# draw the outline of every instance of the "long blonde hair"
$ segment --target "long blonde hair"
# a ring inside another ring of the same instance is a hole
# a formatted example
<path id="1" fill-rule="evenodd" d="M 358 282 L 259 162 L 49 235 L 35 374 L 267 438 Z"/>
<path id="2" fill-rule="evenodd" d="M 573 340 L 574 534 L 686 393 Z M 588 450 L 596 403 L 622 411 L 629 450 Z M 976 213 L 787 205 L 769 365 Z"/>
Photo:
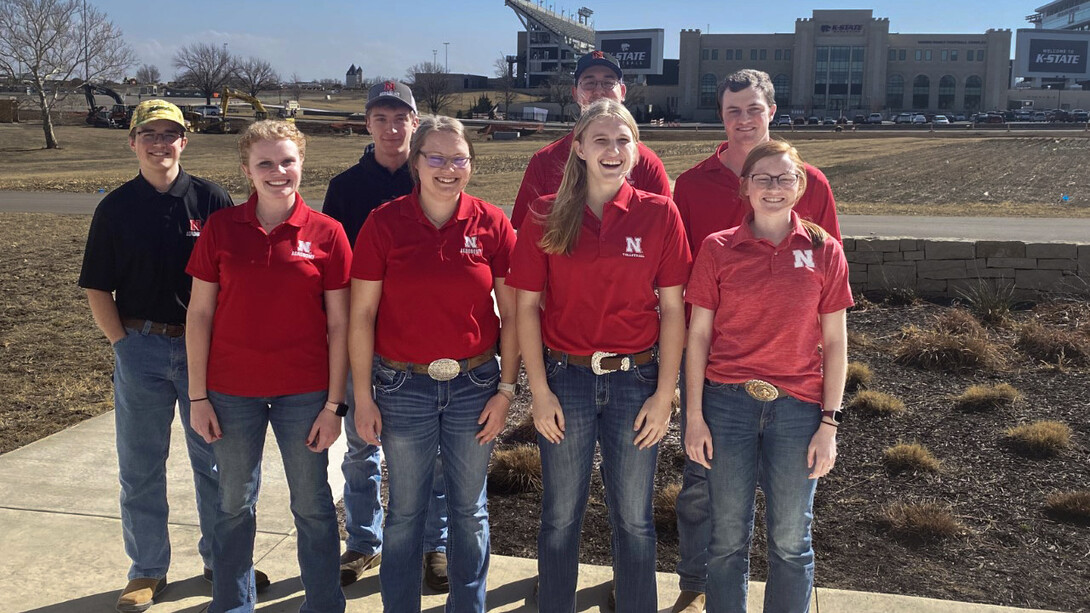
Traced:
<path id="1" fill-rule="evenodd" d="M 785 154 L 795 166 L 798 173 L 798 184 L 796 192 L 796 200 L 791 204 L 793 208 L 802 197 L 807 187 L 807 181 L 805 165 L 796 148 L 784 141 L 770 140 L 755 146 L 745 158 L 741 171 L 741 175 L 745 180 L 741 182 L 739 190 L 740 196 L 748 201 L 748 193 L 749 177 L 753 168 L 760 160 Z M 829 236 L 828 232 L 818 225 L 808 220 L 803 219 L 802 223 L 811 237 L 812 246 L 817 247 L 822 245 Z"/>
<path id="2" fill-rule="evenodd" d="M 563 178 L 551 209 L 544 219 L 545 230 L 539 244 L 544 253 L 568 255 L 573 251 L 578 239 L 588 192 L 586 162 L 577 155 L 574 143 L 564 169 Z M 618 101 L 603 99 L 595 102 L 584 110 L 573 131 L 574 136 L 573 140 L 582 144 L 586 130 L 596 120 L 610 117 L 619 119 L 627 125 L 635 141 L 639 140 L 638 126 L 629 111 Z"/>

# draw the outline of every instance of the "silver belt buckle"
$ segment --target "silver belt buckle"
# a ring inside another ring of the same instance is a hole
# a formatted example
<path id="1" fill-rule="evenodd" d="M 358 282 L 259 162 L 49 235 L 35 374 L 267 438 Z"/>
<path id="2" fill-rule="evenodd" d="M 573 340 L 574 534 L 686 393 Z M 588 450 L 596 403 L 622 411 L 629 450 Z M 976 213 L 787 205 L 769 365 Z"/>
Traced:
<path id="1" fill-rule="evenodd" d="M 459 362 L 449 358 L 443 358 L 432 361 L 429 365 L 427 370 L 429 377 L 437 381 L 448 381 L 457 377 L 461 370 Z"/>
<path id="2" fill-rule="evenodd" d="M 631 369 L 630 358 L 626 357 L 622 358 L 620 368 L 613 370 L 606 370 L 601 367 L 601 361 L 606 358 L 618 356 L 618 354 L 610 352 L 596 351 L 591 358 L 591 364 L 592 372 L 596 375 L 601 375 L 610 373 L 618 370 L 623 371 L 627 371 Z"/>

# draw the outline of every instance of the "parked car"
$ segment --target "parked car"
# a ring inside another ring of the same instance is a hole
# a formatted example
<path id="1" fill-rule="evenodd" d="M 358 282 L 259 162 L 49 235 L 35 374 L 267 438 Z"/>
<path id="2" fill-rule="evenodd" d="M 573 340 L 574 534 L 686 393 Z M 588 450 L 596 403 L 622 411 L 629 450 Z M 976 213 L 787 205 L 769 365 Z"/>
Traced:
<path id="1" fill-rule="evenodd" d="M 913 118 L 913 114 L 906 112 L 902 112 L 895 117 L 894 122 L 896 124 L 908 124 L 912 123 Z"/>
<path id="2" fill-rule="evenodd" d="M 830 117 L 825 117 L 822 121 L 822 125 L 835 125 L 837 121 Z"/>
<path id="3" fill-rule="evenodd" d="M 858 125 L 866 123 L 866 116 L 860 114 L 856 114 L 853 118 L 852 123 Z"/>
<path id="4" fill-rule="evenodd" d="M 926 116 L 922 114 L 917 114 L 912 117 L 912 124 L 926 124 L 927 120 Z"/>
<path id="5" fill-rule="evenodd" d="M 801 116 L 794 117 L 792 124 L 796 125 L 805 125 L 806 121 L 806 118 L 802 116 Z"/>
<path id="6" fill-rule="evenodd" d="M 784 125 L 789 126 L 792 124 L 792 117 L 788 114 L 779 114 L 776 118 L 773 125 L 782 126 Z"/>
<path id="7" fill-rule="evenodd" d="M 807 120 L 807 125 L 819 125 L 820 123 L 820 119 L 816 116 L 810 116 Z"/>
<path id="8" fill-rule="evenodd" d="M 1083 109 L 1074 109 L 1070 114 L 1071 121 L 1083 123 L 1090 121 L 1090 113 Z"/>
<path id="9" fill-rule="evenodd" d="M 988 113 L 984 113 L 979 116 L 977 121 L 978 123 L 999 124 L 1005 123 L 1005 119 L 1003 115 L 999 113 L 992 112 Z"/>
<path id="10" fill-rule="evenodd" d="M 1033 113 L 1032 120 L 1034 122 L 1045 122 L 1049 120 L 1045 112 L 1041 111 L 1037 111 Z"/>
<path id="11" fill-rule="evenodd" d="M 935 124 L 945 125 L 949 125 L 950 123 L 949 119 L 944 115 L 939 114 L 934 117 L 933 122 Z"/>
<path id="12" fill-rule="evenodd" d="M 882 124 L 883 120 L 881 113 L 873 113 L 868 116 L 867 123 L 872 124 Z"/>

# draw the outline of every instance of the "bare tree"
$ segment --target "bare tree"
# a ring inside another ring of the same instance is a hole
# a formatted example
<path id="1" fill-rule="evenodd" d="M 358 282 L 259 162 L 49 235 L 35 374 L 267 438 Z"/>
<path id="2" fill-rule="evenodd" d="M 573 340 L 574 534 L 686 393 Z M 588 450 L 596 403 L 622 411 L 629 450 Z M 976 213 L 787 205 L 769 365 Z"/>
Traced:
<path id="1" fill-rule="evenodd" d="M 565 71 L 558 69 L 544 84 L 544 95 L 547 101 L 559 104 L 560 108 L 560 121 L 567 121 L 567 107 L 575 101 L 572 92 L 574 82 L 572 76 Z"/>
<path id="2" fill-rule="evenodd" d="M 158 67 L 150 64 L 143 64 L 136 70 L 136 78 L 139 83 L 144 84 L 158 84 L 160 80 L 161 75 Z"/>
<path id="3" fill-rule="evenodd" d="M 447 106 L 454 101 L 455 95 L 454 89 L 448 75 L 439 63 L 429 62 L 425 62 L 411 66 L 406 72 L 406 78 L 411 87 L 415 99 L 422 104 L 433 114 L 438 114 L 442 108 Z"/>
<path id="4" fill-rule="evenodd" d="M 497 83 L 500 94 L 499 99 L 502 103 L 504 111 L 504 117 L 509 119 L 509 107 L 514 101 L 517 94 L 516 89 L 517 85 L 516 78 L 513 72 L 513 68 L 506 58 L 506 56 L 501 56 L 494 61 L 494 73 L 497 78 Z"/>
<path id="5" fill-rule="evenodd" d="M 293 72 L 290 77 L 292 98 L 297 101 L 300 100 L 302 93 L 301 78 L 298 74 Z"/>
<path id="6" fill-rule="evenodd" d="M 269 62 L 255 57 L 251 57 L 237 62 L 236 79 L 240 87 L 252 96 L 257 97 L 261 91 L 273 89 L 278 87 L 280 78 Z"/>
<path id="7" fill-rule="evenodd" d="M 40 111 L 46 148 L 53 149 L 59 146 L 53 129 L 51 110 L 63 96 L 62 85 L 76 78 L 89 81 L 120 77 L 136 61 L 133 52 L 124 42 L 122 31 L 112 23 L 104 12 L 77 0 L 0 0 L 0 71 L 15 75 L 25 72 L 28 76 Z"/>
<path id="8" fill-rule="evenodd" d="M 212 95 L 221 90 L 235 75 L 237 62 L 224 46 L 199 42 L 182 47 L 173 57 L 173 66 L 181 71 L 177 79 L 189 86 L 194 87 L 206 98 L 206 104 L 211 104 Z"/>

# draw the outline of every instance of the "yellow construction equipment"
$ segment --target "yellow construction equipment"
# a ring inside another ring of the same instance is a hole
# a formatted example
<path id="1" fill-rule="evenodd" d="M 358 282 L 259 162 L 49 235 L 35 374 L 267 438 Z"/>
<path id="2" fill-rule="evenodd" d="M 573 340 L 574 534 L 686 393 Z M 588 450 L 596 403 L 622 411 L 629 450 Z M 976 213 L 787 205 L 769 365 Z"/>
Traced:
<path id="1" fill-rule="evenodd" d="M 254 116 L 255 120 L 262 120 L 268 118 L 268 112 L 262 103 L 255 97 L 251 96 L 245 92 L 225 87 L 220 94 L 222 114 L 226 118 L 228 111 L 228 106 L 231 98 L 236 98 L 250 104 L 254 111 Z"/>

